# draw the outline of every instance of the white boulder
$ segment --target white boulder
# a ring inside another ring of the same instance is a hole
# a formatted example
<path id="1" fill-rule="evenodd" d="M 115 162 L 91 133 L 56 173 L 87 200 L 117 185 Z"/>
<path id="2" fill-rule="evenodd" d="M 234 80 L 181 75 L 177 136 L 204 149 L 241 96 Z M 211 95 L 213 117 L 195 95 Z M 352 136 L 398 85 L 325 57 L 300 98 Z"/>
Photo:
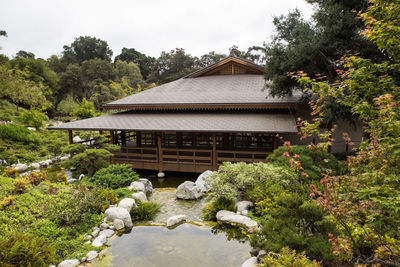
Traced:
<path id="1" fill-rule="evenodd" d="M 75 136 L 73 139 L 73 142 L 78 143 L 76 142 L 81 142 L 82 140 L 79 136 Z"/>
<path id="2" fill-rule="evenodd" d="M 147 200 L 146 194 L 143 192 L 136 192 L 138 193 L 134 193 L 130 196 L 132 196 L 132 198 L 140 200 L 142 202 L 146 202 Z"/>
<path id="3" fill-rule="evenodd" d="M 134 181 L 134 183 L 133 181 L 129 187 L 129 190 L 133 190 L 133 189 L 140 192 L 144 192 L 145 190 L 145 185 L 142 183 L 138 181 Z"/>
<path id="4" fill-rule="evenodd" d="M 98 252 L 96 251 L 89 251 L 86 255 L 87 259 L 86 260 L 90 262 L 91 261 L 95 259 L 98 255 Z"/>
<path id="5" fill-rule="evenodd" d="M 203 196 L 201 189 L 193 182 L 189 181 L 185 181 L 185 182 L 179 185 L 176 192 L 176 197 L 180 199 L 190 200 L 195 199 L 197 199 Z"/>
<path id="6" fill-rule="evenodd" d="M 24 172 L 30 167 L 26 164 L 23 164 L 19 163 L 15 165 L 14 168 L 19 172 Z"/>
<path id="7" fill-rule="evenodd" d="M 113 224 L 116 230 L 120 230 L 124 228 L 125 226 L 123 221 L 119 219 L 115 219 L 113 222 Z"/>
<path id="8" fill-rule="evenodd" d="M 96 247 L 100 247 L 104 245 L 103 244 L 107 242 L 107 237 L 104 235 L 100 235 L 98 236 L 93 240 L 92 245 L 92 246 Z"/>
<path id="9" fill-rule="evenodd" d="M 247 214 L 249 209 L 252 207 L 253 207 L 253 203 L 249 201 L 240 201 L 236 203 L 235 206 L 236 209 L 238 214 L 245 215 Z"/>
<path id="10" fill-rule="evenodd" d="M 208 191 L 210 187 L 210 185 L 206 180 L 206 178 L 210 176 L 213 172 L 209 170 L 203 172 L 196 180 L 195 182 L 196 186 L 200 188 L 201 192 L 204 193 Z"/>
<path id="11" fill-rule="evenodd" d="M 147 178 L 139 178 L 139 182 L 143 183 L 145 187 L 145 193 L 152 193 L 153 189 L 152 184 Z"/>
<path id="12" fill-rule="evenodd" d="M 107 209 L 104 214 L 107 220 L 112 222 L 113 221 L 116 219 L 118 219 L 122 220 L 125 226 L 125 227 L 129 227 L 129 228 L 133 226 L 132 221 L 130 214 L 125 208 L 117 207 L 111 207 Z"/>
<path id="13" fill-rule="evenodd" d="M 107 238 L 112 237 L 115 233 L 115 231 L 114 230 L 106 229 L 102 231 L 98 234 L 101 235 L 103 235 L 107 237 Z"/>
<path id="14" fill-rule="evenodd" d="M 258 229 L 258 225 L 257 222 L 245 216 L 236 214 L 234 212 L 225 210 L 222 210 L 217 212 L 216 217 L 219 222 L 221 222 L 238 225 L 242 226 L 246 228 L 249 233 L 253 232 Z"/>
<path id="15" fill-rule="evenodd" d="M 59 267 L 74 267 L 80 264 L 80 261 L 77 259 L 71 259 L 69 260 L 65 260 L 61 262 L 58 266 Z"/>
<path id="16" fill-rule="evenodd" d="M 129 212 L 130 212 L 132 208 L 137 208 L 137 206 L 135 202 L 135 199 L 131 198 L 125 198 L 123 199 L 119 202 L 118 207 L 124 208 Z"/>
<path id="17" fill-rule="evenodd" d="M 257 257 L 252 257 L 248 259 L 240 266 L 243 267 L 256 267 L 257 265 Z"/>
<path id="18" fill-rule="evenodd" d="M 174 215 L 176 216 L 172 216 L 167 219 L 167 221 L 166 226 L 169 227 L 173 226 L 187 220 L 188 219 L 186 215 Z"/>

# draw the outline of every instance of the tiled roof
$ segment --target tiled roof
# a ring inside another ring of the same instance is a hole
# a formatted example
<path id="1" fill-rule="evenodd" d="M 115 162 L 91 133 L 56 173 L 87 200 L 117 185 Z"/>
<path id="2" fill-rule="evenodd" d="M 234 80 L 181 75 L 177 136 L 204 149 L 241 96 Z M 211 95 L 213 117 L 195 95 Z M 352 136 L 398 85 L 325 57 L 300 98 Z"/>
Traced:
<path id="1" fill-rule="evenodd" d="M 47 128 L 58 130 L 129 130 L 152 131 L 171 131 L 194 132 L 265 132 L 296 133 L 294 116 L 287 114 L 270 114 L 248 113 L 148 113 L 140 113 L 127 112 L 80 120 L 62 124 L 63 125 Z"/>
<path id="2" fill-rule="evenodd" d="M 243 75 L 223 75 L 207 76 L 192 78 L 184 78 L 152 88 L 137 94 L 131 95 L 119 100 L 110 103 L 105 106 L 133 105 L 184 104 L 280 104 L 292 104 L 299 101 L 301 95 L 288 96 L 281 98 L 271 97 L 269 94 L 269 89 L 265 87 L 265 81 L 263 75 L 241 74 Z"/>

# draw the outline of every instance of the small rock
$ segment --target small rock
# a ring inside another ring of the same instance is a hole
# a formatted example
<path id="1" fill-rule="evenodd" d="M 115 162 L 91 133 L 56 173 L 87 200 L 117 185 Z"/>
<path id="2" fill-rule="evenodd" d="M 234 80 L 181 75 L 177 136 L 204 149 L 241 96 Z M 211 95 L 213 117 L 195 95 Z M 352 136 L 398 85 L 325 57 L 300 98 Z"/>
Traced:
<path id="1" fill-rule="evenodd" d="M 152 193 L 153 189 L 153 188 L 152 184 L 149 179 L 145 178 L 139 178 L 139 182 L 143 183 L 145 187 L 145 191 L 146 195 L 148 193 Z"/>
<path id="2" fill-rule="evenodd" d="M 118 219 L 122 220 L 125 226 L 126 227 L 130 228 L 133 226 L 132 221 L 130 214 L 125 208 L 117 207 L 111 207 L 107 209 L 104 214 L 108 221 L 115 221 L 113 220 Z"/>
<path id="3" fill-rule="evenodd" d="M 262 261 L 260 260 L 265 257 L 267 254 L 268 253 L 264 250 L 260 250 L 257 256 L 258 261 Z"/>
<path id="4" fill-rule="evenodd" d="M 102 231 L 98 234 L 101 235 L 103 235 L 107 237 L 108 238 L 114 235 L 115 231 L 108 229 Z"/>
<path id="5" fill-rule="evenodd" d="M 98 256 L 98 252 L 96 251 L 90 251 L 86 254 L 87 260 L 88 262 L 89 260 L 89 262 L 93 260 Z"/>
<path id="6" fill-rule="evenodd" d="M 61 262 L 58 266 L 59 267 L 74 267 L 80 264 L 80 261 L 77 259 L 72 259 L 70 260 L 65 260 Z"/>
<path id="7" fill-rule="evenodd" d="M 123 221 L 119 219 L 115 219 L 113 222 L 114 226 L 116 230 L 120 230 L 124 228 L 124 223 Z"/>
<path id="8" fill-rule="evenodd" d="M 94 239 L 92 243 L 92 246 L 96 247 L 100 247 L 103 246 L 104 243 L 107 242 L 107 237 L 104 235 L 100 235 Z"/>
<path id="9" fill-rule="evenodd" d="M 177 224 L 181 223 L 182 221 L 186 221 L 188 219 L 186 215 L 174 215 L 176 216 L 172 216 L 167 219 L 167 223 L 166 226 L 169 227 L 170 227 Z"/>
<path id="10" fill-rule="evenodd" d="M 32 163 L 31 162 L 30 167 L 34 169 L 39 169 L 40 168 L 40 164 L 38 163 Z"/>
<path id="11" fill-rule="evenodd" d="M 123 199 L 119 202 L 118 207 L 124 208 L 129 212 L 130 212 L 132 208 L 137 208 L 137 206 L 135 202 L 135 199 L 131 198 L 125 198 Z"/>
<path id="12" fill-rule="evenodd" d="M 133 193 L 131 196 L 136 199 L 140 200 L 142 202 L 146 202 L 147 200 L 147 198 L 144 192 L 136 192 L 138 193 Z"/>
<path id="13" fill-rule="evenodd" d="M 256 267 L 257 265 L 257 257 L 252 257 L 248 259 L 240 266 L 243 267 Z"/>
<path id="14" fill-rule="evenodd" d="M 195 199 L 197 199 L 203 196 L 201 189 L 193 182 L 189 181 L 185 181 L 185 182 L 179 185 L 176 192 L 176 197 L 180 199 L 190 200 Z"/>
<path id="15" fill-rule="evenodd" d="M 97 237 L 100 231 L 101 230 L 97 227 L 94 227 L 92 233 L 91 234 L 94 238 Z"/>
<path id="16" fill-rule="evenodd" d="M 235 207 L 240 214 L 245 210 L 249 210 L 249 208 L 253 207 L 253 203 L 249 201 L 240 201 L 235 204 Z"/>
<path id="17" fill-rule="evenodd" d="M 109 228 L 109 225 L 107 223 L 103 222 L 100 226 L 100 230 L 104 230 Z"/>
<path id="18" fill-rule="evenodd" d="M 231 211 L 221 210 L 217 212 L 216 217 L 218 221 L 226 223 L 235 224 L 242 226 L 246 228 L 249 233 L 253 232 L 258 229 L 258 225 L 257 222 L 245 216 L 236 214 Z"/>
<path id="19" fill-rule="evenodd" d="M 133 190 L 133 189 L 140 192 L 144 192 L 145 190 L 145 185 L 142 183 L 138 181 L 134 181 L 134 183 L 133 181 L 129 187 L 129 190 Z"/>

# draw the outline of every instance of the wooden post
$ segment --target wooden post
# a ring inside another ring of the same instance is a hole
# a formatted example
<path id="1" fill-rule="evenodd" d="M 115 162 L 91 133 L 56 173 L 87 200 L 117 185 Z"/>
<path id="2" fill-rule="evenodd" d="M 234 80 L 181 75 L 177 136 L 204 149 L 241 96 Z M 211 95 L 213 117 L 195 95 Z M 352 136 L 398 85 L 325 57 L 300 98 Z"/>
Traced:
<path id="1" fill-rule="evenodd" d="M 111 130 L 110 133 L 110 142 L 111 144 L 115 144 L 115 138 L 114 131 Z"/>
<path id="2" fill-rule="evenodd" d="M 73 144 L 73 134 L 72 130 L 68 130 L 69 138 L 69 144 Z"/>
<path id="3" fill-rule="evenodd" d="M 216 133 L 213 133 L 212 136 L 213 143 L 212 158 L 212 162 L 213 170 L 216 171 L 217 169 L 217 160 L 216 143 Z"/>
<path id="4" fill-rule="evenodd" d="M 159 133 L 157 133 L 157 144 L 158 160 L 158 165 L 159 173 L 162 173 L 163 162 L 162 155 L 162 149 L 161 136 L 161 132 Z"/>

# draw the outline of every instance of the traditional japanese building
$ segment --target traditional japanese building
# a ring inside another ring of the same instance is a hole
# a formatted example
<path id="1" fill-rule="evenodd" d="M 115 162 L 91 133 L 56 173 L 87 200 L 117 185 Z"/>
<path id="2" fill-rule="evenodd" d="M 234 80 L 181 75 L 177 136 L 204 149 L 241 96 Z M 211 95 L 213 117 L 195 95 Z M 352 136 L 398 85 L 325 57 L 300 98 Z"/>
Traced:
<path id="1" fill-rule="evenodd" d="M 107 104 L 103 108 L 116 111 L 119 113 L 65 123 L 49 129 L 69 130 L 71 143 L 74 130 L 109 132 L 110 142 L 121 146 L 120 151 L 116 152 L 112 160 L 115 163 L 130 163 L 133 168 L 164 171 L 201 172 L 208 169 L 216 170 L 223 161 L 238 162 L 261 162 L 281 143 L 276 134 L 293 140 L 297 133 L 295 118 L 299 110 L 300 94 L 278 98 L 271 97 L 263 75 L 263 68 L 247 60 L 231 56 L 223 60 L 175 81 L 158 86 Z"/>

